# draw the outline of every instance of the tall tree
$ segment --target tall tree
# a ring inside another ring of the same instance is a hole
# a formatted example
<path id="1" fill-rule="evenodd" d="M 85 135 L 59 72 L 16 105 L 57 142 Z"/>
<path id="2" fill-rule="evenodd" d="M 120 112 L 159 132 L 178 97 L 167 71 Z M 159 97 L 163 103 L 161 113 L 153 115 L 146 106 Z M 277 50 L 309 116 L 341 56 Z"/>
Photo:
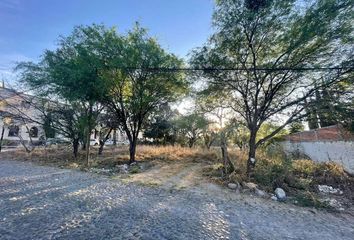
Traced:
<path id="1" fill-rule="evenodd" d="M 337 124 L 341 124 L 350 130 L 353 126 L 354 111 L 353 113 L 354 105 L 354 78 L 350 78 L 345 81 L 338 83 L 333 85 L 328 88 L 322 88 L 316 91 L 315 96 L 310 101 L 310 103 L 306 110 L 310 112 L 308 119 L 310 129 L 321 127 L 325 127 Z"/>
<path id="2" fill-rule="evenodd" d="M 137 142 L 139 134 L 144 126 L 149 115 L 158 107 L 165 104 L 176 100 L 187 91 L 188 85 L 183 73 L 177 72 L 155 70 L 161 68 L 179 68 L 183 66 L 183 61 L 172 54 L 168 53 L 160 46 L 156 40 L 148 35 L 146 30 L 137 25 L 125 35 L 120 35 L 116 32 L 112 32 L 110 41 L 104 42 L 101 49 L 105 50 L 103 54 L 105 61 L 109 63 L 106 70 L 103 75 L 109 88 L 104 102 L 108 107 L 116 116 L 123 131 L 125 132 L 130 143 L 130 163 L 134 163 Z"/>
<path id="3" fill-rule="evenodd" d="M 275 135 L 289 123 L 303 117 L 305 104 L 305 100 L 314 95 L 316 90 L 321 87 L 326 88 L 332 84 L 341 80 L 353 66 L 349 63 L 348 70 L 326 71 L 320 70 L 316 72 L 305 71 L 306 68 L 327 67 L 343 67 L 342 63 L 348 64 L 353 56 L 352 44 L 353 40 L 353 2 L 349 0 L 325 0 L 313 1 L 307 4 L 303 1 L 287 0 L 217 0 L 213 20 L 215 32 L 211 37 L 207 45 L 194 51 L 191 62 L 193 66 L 205 69 L 203 75 L 210 85 L 233 98 L 231 107 L 243 117 L 250 132 L 249 141 L 249 154 L 247 171 L 250 177 L 256 162 L 256 148 Z M 282 122 L 279 127 L 261 139 L 257 140 L 257 133 L 263 123 L 277 117 Z"/>
<path id="4" fill-rule="evenodd" d="M 99 103 L 106 90 L 104 84 L 100 77 L 100 73 L 104 67 L 104 62 L 102 62 L 97 49 L 103 38 L 105 31 L 105 27 L 98 25 L 75 27 L 72 33 L 67 37 L 61 37 L 58 43 L 58 47 L 55 51 L 47 50 L 45 51 L 40 62 L 36 63 L 28 62 L 21 63 L 16 67 L 21 73 L 21 80 L 32 89 L 36 89 L 36 95 L 47 97 L 55 96 L 64 103 L 69 104 L 80 105 L 84 110 L 85 127 L 86 157 L 87 165 L 89 160 L 89 147 L 90 135 L 96 121 L 98 115 L 102 108 Z"/>

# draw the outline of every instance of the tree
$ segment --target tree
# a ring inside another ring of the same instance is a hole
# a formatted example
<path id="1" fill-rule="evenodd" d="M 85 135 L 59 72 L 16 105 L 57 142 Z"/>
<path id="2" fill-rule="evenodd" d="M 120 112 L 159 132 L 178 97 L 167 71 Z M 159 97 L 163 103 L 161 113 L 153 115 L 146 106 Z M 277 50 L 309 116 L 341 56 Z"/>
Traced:
<path id="1" fill-rule="evenodd" d="M 302 121 L 294 121 L 296 122 L 292 122 L 290 125 L 289 133 L 291 134 L 304 131 L 304 127 L 302 123 L 300 122 Z"/>
<path id="2" fill-rule="evenodd" d="M 108 64 L 103 76 L 109 88 L 104 103 L 116 117 L 122 129 L 126 134 L 130 144 L 129 150 L 130 154 L 130 163 L 134 163 L 137 142 L 139 134 L 151 113 L 160 106 L 177 100 L 181 96 L 188 90 L 188 84 L 183 73 L 178 72 L 154 70 L 160 68 L 179 68 L 183 66 L 183 61 L 172 54 L 168 53 L 159 45 L 155 39 L 149 36 L 146 31 L 137 24 L 134 28 L 125 35 L 120 35 L 116 32 L 112 30 L 110 37 L 110 41 L 103 42 L 102 49 L 104 50 L 103 57 Z"/>
<path id="3" fill-rule="evenodd" d="M 72 33 L 67 37 L 61 37 L 58 44 L 58 48 L 54 51 L 46 50 L 43 55 L 40 63 L 24 62 L 19 64 L 16 69 L 21 72 L 21 81 L 32 89 L 36 89 L 37 96 L 49 97 L 54 96 L 64 103 L 70 105 L 80 105 L 80 108 L 84 109 L 80 118 L 84 123 L 84 131 L 86 147 L 86 162 L 89 163 L 89 147 L 90 135 L 99 114 L 102 108 L 99 103 L 106 90 L 104 83 L 100 77 L 100 73 L 104 67 L 104 62 L 102 62 L 97 49 L 105 32 L 104 26 L 95 25 L 85 27 L 81 26 L 75 27 Z"/>
<path id="4" fill-rule="evenodd" d="M 239 123 L 232 133 L 232 139 L 233 143 L 237 145 L 239 147 L 240 151 L 243 151 L 247 149 L 248 147 L 249 136 L 249 132 L 245 124 Z"/>
<path id="5" fill-rule="evenodd" d="M 98 153 L 100 156 L 103 152 L 103 149 L 106 142 L 109 138 L 113 130 L 113 133 L 115 136 L 116 132 L 115 130 L 119 129 L 119 124 L 115 116 L 115 115 L 110 112 L 106 112 L 103 114 L 101 114 L 101 116 L 99 120 L 100 125 L 99 134 L 99 148 Z"/>
<path id="6" fill-rule="evenodd" d="M 308 5 L 301 1 L 282 0 L 278 1 L 238 0 L 217 0 L 213 20 L 215 31 L 206 46 L 195 50 L 192 54 L 191 64 L 195 67 L 204 69 L 201 76 L 207 81 L 209 85 L 233 98 L 231 108 L 243 118 L 250 133 L 249 138 L 249 148 L 247 172 L 251 176 L 256 163 L 256 149 L 283 129 L 286 125 L 303 117 L 305 113 L 306 100 L 313 96 L 318 88 L 325 88 L 347 77 L 352 67 L 352 63 L 347 60 L 352 59 L 353 55 L 351 46 L 353 34 L 353 22 L 352 2 L 347 0 L 336 1 L 324 0 L 315 1 Z M 273 120 L 277 117 L 281 117 L 281 123 L 277 129 L 257 141 L 257 135 L 260 128 L 266 121 Z M 325 71 L 321 69 L 315 72 L 305 70 L 309 68 L 328 67 L 338 67 L 338 71 Z"/>
<path id="7" fill-rule="evenodd" d="M 172 111 L 171 107 L 167 104 L 162 105 L 156 109 L 148 119 L 147 123 L 145 127 L 143 135 L 144 137 L 153 139 L 155 143 L 163 144 L 164 145 L 168 143 L 173 145 L 176 139 L 175 130 L 173 124 L 173 120 L 177 115 L 176 111 Z"/>
<path id="8" fill-rule="evenodd" d="M 192 113 L 188 115 L 181 116 L 175 121 L 175 125 L 178 130 L 181 134 L 187 138 L 188 144 L 189 147 L 192 148 L 200 137 L 201 137 L 204 131 L 208 126 L 209 123 L 207 119 L 202 115 L 196 113 Z"/>
<path id="9" fill-rule="evenodd" d="M 215 120 L 213 124 L 209 124 L 215 126 L 210 135 L 214 137 L 214 142 L 218 138 L 220 145 L 222 156 L 223 165 L 225 175 L 229 174 L 235 170 L 235 167 L 229 157 L 227 144 L 232 132 L 237 125 L 235 119 L 232 119 L 233 116 L 230 111 L 229 102 L 231 99 L 226 95 L 217 91 L 212 87 L 207 88 L 202 91 L 198 92 L 196 101 L 197 103 L 197 108 L 199 112 L 208 117 Z M 211 130 L 210 126 L 203 132 Z"/>
<path id="10" fill-rule="evenodd" d="M 308 120 L 310 129 L 313 129 L 321 127 L 325 127 L 337 124 L 340 124 L 350 130 L 353 125 L 353 121 L 352 121 L 354 114 L 353 110 L 354 103 L 353 99 L 354 95 L 354 83 L 353 78 L 348 78 L 347 81 L 343 81 L 324 89 L 322 88 L 317 90 L 315 96 L 310 100 L 310 104 L 308 105 L 307 110 L 310 114 L 307 120 Z"/>

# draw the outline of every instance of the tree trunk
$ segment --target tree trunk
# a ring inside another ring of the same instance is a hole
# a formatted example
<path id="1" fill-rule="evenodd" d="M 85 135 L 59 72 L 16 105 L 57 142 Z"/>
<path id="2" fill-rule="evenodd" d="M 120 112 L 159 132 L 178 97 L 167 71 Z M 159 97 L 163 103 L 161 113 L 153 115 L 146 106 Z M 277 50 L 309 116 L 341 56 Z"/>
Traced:
<path id="1" fill-rule="evenodd" d="M 115 128 L 113 131 L 113 145 L 116 146 L 117 144 L 117 138 L 116 134 L 117 132 Z"/>
<path id="2" fill-rule="evenodd" d="M 105 137 L 103 138 L 105 139 L 101 139 L 101 133 L 100 135 L 99 146 L 98 155 L 102 155 L 104 147 L 105 144 L 107 140 L 108 140 L 111 133 L 113 129 L 111 128 L 110 128 Z"/>
<path id="3" fill-rule="evenodd" d="M 228 152 L 226 140 L 224 134 L 222 134 L 221 139 L 221 146 L 223 162 L 224 170 L 224 174 L 227 175 L 231 173 L 235 170 L 235 168 L 229 157 Z"/>
<path id="4" fill-rule="evenodd" d="M 254 168 L 256 164 L 256 131 L 251 131 L 250 135 L 249 144 L 249 154 L 247 164 L 247 173 L 248 177 L 252 177 L 253 175 Z"/>
<path id="5" fill-rule="evenodd" d="M 90 146 L 90 138 L 92 126 L 91 125 L 92 115 L 93 109 L 92 104 L 90 104 L 89 109 L 88 117 L 87 122 L 88 123 L 87 126 L 86 144 L 86 154 L 85 159 L 86 157 L 86 162 L 87 166 L 89 166 L 89 162 Z"/>
<path id="6" fill-rule="evenodd" d="M 90 151 L 89 153 L 90 147 L 90 131 L 88 131 L 86 138 L 86 153 L 85 155 L 86 165 L 89 166 L 89 155 Z"/>
<path id="7" fill-rule="evenodd" d="M 73 152 L 75 159 L 77 158 L 78 154 L 79 143 L 79 139 L 74 139 L 72 145 L 73 143 Z"/>
<path id="8" fill-rule="evenodd" d="M 25 149 L 27 153 L 31 153 L 31 152 L 33 149 L 32 150 L 26 146 L 26 144 L 21 135 L 18 136 L 20 140 L 20 142 Z"/>
<path id="9" fill-rule="evenodd" d="M 194 146 L 195 140 L 194 138 L 190 138 L 189 141 L 189 148 L 192 148 Z"/>
<path id="10" fill-rule="evenodd" d="M 1 134 L 0 143 L 0 153 L 2 149 L 3 136 L 4 137 L 5 126 L 3 125 Z"/>
<path id="11" fill-rule="evenodd" d="M 99 141 L 99 146 L 98 155 L 102 155 L 104 146 L 104 141 L 102 140 Z"/>
<path id="12" fill-rule="evenodd" d="M 131 164 L 135 162 L 136 145 L 136 139 L 134 136 L 133 138 L 130 142 L 129 153 L 130 153 L 130 157 L 129 164 Z"/>

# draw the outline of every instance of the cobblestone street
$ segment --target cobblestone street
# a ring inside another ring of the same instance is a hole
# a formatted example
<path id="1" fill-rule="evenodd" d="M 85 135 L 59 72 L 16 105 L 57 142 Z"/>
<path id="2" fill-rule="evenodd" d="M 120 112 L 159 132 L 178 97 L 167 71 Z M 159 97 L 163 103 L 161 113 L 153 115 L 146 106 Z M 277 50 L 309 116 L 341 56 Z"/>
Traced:
<path id="1" fill-rule="evenodd" d="M 353 239 L 354 233 L 354 217 L 347 215 L 322 212 L 312 212 L 307 209 L 273 202 L 269 200 L 255 199 L 248 196 L 234 200 L 221 196 L 187 190 L 179 191 L 171 191 L 155 187 L 146 187 L 133 184 L 125 184 L 120 181 L 97 175 L 78 171 L 39 166 L 27 162 L 5 161 L 0 161 L 0 239 L 183 239 L 345 239 Z"/>

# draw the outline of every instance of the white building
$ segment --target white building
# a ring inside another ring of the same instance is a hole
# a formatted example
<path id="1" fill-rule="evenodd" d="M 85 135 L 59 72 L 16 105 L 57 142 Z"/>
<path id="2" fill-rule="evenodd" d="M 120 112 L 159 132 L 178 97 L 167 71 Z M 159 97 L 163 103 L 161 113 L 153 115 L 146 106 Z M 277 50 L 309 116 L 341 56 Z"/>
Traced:
<path id="1" fill-rule="evenodd" d="M 21 140 L 27 142 L 31 140 L 35 143 L 45 139 L 45 133 L 41 125 L 41 112 L 33 106 L 32 102 L 36 101 L 36 98 L 30 95 L 16 91 L 12 89 L 6 88 L 2 85 L 0 88 L 0 135 L 7 144 L 12 145 L 18 144 Z M 117 130 L 110 133 L 109 139 L 113 140 L 115 139 L 118 143 L 126 141 L 127 139 L 126 135 L 120 131 Z M 92 131 L 91 139 L 99 140 L 99 128 Z M 55 138 L 62 138 L 57 133 Z"/>
<path id="2" fill-rule="evenodd" d="M 29 141 L 31 137 L 33 141 L 39 141 L 40 136 L 44 135 L 43 130 L 39 125 L 33 121 L 26 121 L 30 118 L 35 120 L 39 117 L 39 112 L 34 109 L 31 105 L 29 101 L 32 97 L 23 93 L 19 93 L 11 89 L 0 87 L 0 134 L 3 134 L 3 139 L 10 141 L 18 141 L 21 139 L 25 141 Z"/>

